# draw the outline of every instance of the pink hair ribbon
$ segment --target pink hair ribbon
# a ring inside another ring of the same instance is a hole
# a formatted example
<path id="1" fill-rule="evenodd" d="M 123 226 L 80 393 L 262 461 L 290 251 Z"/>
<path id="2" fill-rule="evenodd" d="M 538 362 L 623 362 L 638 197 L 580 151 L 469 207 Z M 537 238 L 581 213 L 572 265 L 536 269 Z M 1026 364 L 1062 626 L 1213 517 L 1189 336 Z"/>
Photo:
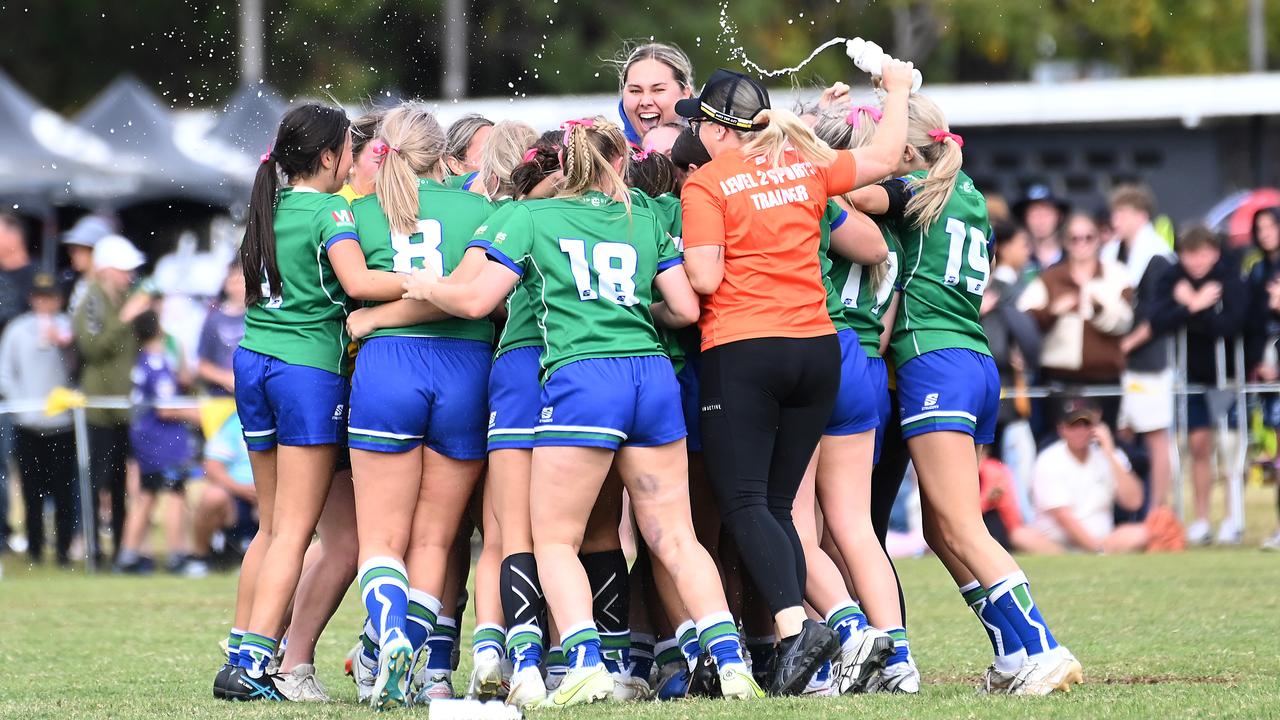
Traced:
<path id="1" fill-rule="evenodd" d="M 393 151 L 400 153 L 400 148 L 391 146 L 383 140 L 379 139 L 370 144 L 370 150 L 375 159 L 375 163 L 380 165 L 388 152 Z"/>
<path id="2" fill-rule="evenodd" d="M 537 148 L 529 148 L 524 155 L 522 159 L 522 163 L 526 163 L 533 162 L 536 158 L 538 153 Z"/>
<path id="3" fill-rule="evenodd" d="M 260 163 L 264 164 L 272 160 L 273 147 L 269 147 L 267 151 L 260 156 Z"/>
<path id="4" fill-rule="evenodd" d="M 882 120 L 882 110 L 873 106 L 861 105 L 853 108 L 846 117 L 846 123 L 856 129 L 860 127 L 860 114 L 865 111 L 872 121 L 877 124 Z"/>
<path id="5" fill-rule="evenodd" d="M 643 149 L 638 149 L 633 156 L 633 161 L 638 163 L 643 162 L 652 154 L 653 150 Z"/>
<path id="6" fill-rule="evenodd" d="M 961 149 L 964 145 L 963 137 L 959 135 L 946 130 L 939 129 L 929 130 L 928 134 L 935 142 L 942 143 L 948 138 L 952 139 Z"/>

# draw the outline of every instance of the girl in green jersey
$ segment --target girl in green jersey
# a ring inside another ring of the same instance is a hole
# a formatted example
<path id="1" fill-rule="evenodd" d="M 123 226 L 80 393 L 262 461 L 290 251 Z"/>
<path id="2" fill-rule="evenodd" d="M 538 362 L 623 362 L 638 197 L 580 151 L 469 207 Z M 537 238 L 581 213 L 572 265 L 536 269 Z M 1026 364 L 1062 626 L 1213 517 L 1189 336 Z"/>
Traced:
<path id="1" fill-rule="evenodd" d="M 988 276 L 988 241 L 990 230 L 984 199 L 961 169 L 963 139 L 950 131 L 940 107 L 919 93 L 910 98 L 908 140 L 895 179 L 856 192 L 854 201 L 860 209 L 885 216 L 896 229 L 903 245 L 900 309 L 889 348 L 896 370 L 902 428 L 921 487 L 926 537 L 989 632 L 996 658 L 983 681 L 989 692 L 1038 695 L 1068 689 L 1083 678 L 1080 663 L 1054 638 L 1030 594 L 1028 580 L 1015 561 L 989 534 L 981 516 L 976 445 L 992 443 L 1000 382 L 979 323 L 979 307 Z"/>
<path id="2" fill-rule="evenodd" d="M 558 197 L 517 206 L 488 251 L 491 261 L 469 284 L 450 284 L 420 272 L 408 286 L 409 293 L 463 317 L 483 316 L 498 306 L 518 282 L 529 286 L 545 336 L 543 406 L 535 433 L 531 496 L 534 548 L 547 599 L 572 666 L 569 674 L 546 703 L 559 706 L 595 701 L 613 694 L 614 682 L 600 661 L 601 641 L 592 618 L 592 595 L 586 574 L 577 557 L 587 521 L 602 483 L 615 461 L 631 495 L 642 532 L 653 554 L 674 578 L 684 604 L 695 617 L 704 650 L 716 657 L 723 693 L 732 697 L 760 697 L 762 693 L 742 664 L 740 643 L 711 558 L 695 539 L 690 518 L 685 433 L 674 372 L 663 352 L 652 320 L 677 328 L 697 319 L 697 302 L 674 248 L 649 210 L 631 206 L 622 176 L 628 148 L 620 130 L 602 118 L 567 122 L 562 155 L 565 179 Z M 654 286 L 661 291 L 665 302 L 651 303 Z"/>
<path id="3" fill-rule="evenodd" d="M 236 402 L 249 450 L 259 502 L 260 527 L 247 554 L 237 598 L 236 625 L 228 641 L 239 646 L 239 655 L 215 679 L 215 696 L 237 699 L 283 699 L 275 678 L 266 674 L 302 569 L 302 562 L 330 489 L 338 445 L 346 428 L 347 382 L 344 374 L 347 342 L 343 324 L 347 299 L 385 300 L 394 298 L 401 281 L 396 275 L 368 270 L 360 249 L 350 208 L 336 193 L 346 179 L 352 161 L 349 122 L 341 109 L 304 104 L 283 116 L 272 150 L 264 156 L 253 187 L 245 238 L 239 253 L 246 283 L 246 331 L 234 360 Z M 288 187 L 278 189 L 280 172 L 288 179 Z"/>

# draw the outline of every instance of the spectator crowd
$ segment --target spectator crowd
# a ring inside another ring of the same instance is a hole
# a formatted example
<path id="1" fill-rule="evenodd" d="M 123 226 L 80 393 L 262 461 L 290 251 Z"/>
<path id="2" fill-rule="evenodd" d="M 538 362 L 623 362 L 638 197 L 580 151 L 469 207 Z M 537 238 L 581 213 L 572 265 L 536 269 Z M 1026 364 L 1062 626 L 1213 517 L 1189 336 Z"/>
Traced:
<path id="1" fill-rule="evenodd" d="M 1235 250 L 1205 227 L 1192 227 L 1169 239 L 1155 229 L 1156 203 L 1146 188 L 1117 188 L 1103 213 L 1076 210 L 1039 184 L 1010 208 L 991 202 L 993 260 L 981 316 L 1005 393 L 996 441 L 983 455 L 981 481 L 985 518 L 995 537 L 1012 550 L 1031 553 L 1168 551 L 1189 544 L 1240 543 L 1243 520 L 1228 508 L 1215 533 L 1209 522 L 1212 482 L 1231 466 L 1218 421 L 1246 411 L 1229 391 L 1194 392 L 1187 397 L 1187 449 L 1182 463 L 1192 481 L 1192 513 L 1184 529 L 1170 508 L 1174 461 L 1175 387 L 1181 370 L 1188 385 L 1213 387 L 1234 379 L 1238 338 L 1248 381 L 1275 382 L 1280 376 L 1276 345 L 1280 335 L 1280 207 L 1258 210 L 1252 223 L 1252 246 Z M 0 399 L 25 409 L 0 414 L 0 549 L 26 552 L 32 564 L 46 560 L 46 514 L 52 518 L 53 558 L 64 567 L 86 550 L 100 567 L 133 573 L 154 569 L 151 522 L 160 515 L 169 572 L 201 576 L 219 563 L 233 564 L 256 528 L 252 475 L 238 420 L 229 399 L 235 386 L 230 359 L 243 334 L 245 286 L 239 267 L 229 266 L 218 297 L 180 297 L 172 309 L 152 278 L 138 276 L 149 260 L 103 216 L 87 215 L 60 239 L 68 269 L 54 276 L 32 262 L 22 223 L 16 216 L 0 213 Z M 65 408 L 33 409 L 58 388 L 77 388 L 89 397 L 128 397 L 130 409 L 87 409 L 92 528 L 83 533 L 72 418 Z M 1250 396 L 1268 433 L 1280 427 L 1280 396 Z M 893 517 L 898 530 L 910 526 L 912 504 L 905 491 Z M 23 533 L 11 527 L 10 499 L 21 496 Z M 1174 338 L 1186 333 L 1185 368 L 1174 367 Z M 1028 387 L 1049 387 L 1047 400 L 1022 395 Z M 1111 396 L 1084 392 L 1086 385 L 1119 388 Z M 1280 532 L 1263 545 L 1280 551 Z"/>

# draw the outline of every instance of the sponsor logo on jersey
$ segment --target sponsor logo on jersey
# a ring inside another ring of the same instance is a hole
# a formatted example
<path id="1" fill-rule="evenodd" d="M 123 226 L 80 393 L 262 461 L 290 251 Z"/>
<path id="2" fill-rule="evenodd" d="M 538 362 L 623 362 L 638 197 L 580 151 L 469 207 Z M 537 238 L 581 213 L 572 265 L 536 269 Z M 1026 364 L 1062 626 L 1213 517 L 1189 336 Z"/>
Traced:
<path id="1" fill-rule="evenodd" d="M 354 227 L 355 224 L 352 210 L 336 210 L 332 212 L 333 220 L 337 226 L 345 226 Z"/>
<path id="2" fill-rule="evenodd" d="M 496 419 L 497 413 L 492 411 L 489 416 L 488 427 L 491 429 L 495 427 L 496 423 Z"/>
<path id="3" fill-rule="evenodd" d="M 705 405 L 701 406 L 701 412 L 709 412 L 718 411 L 722 410 L 722 405 L 719 403 L 712 403 Z"/>
<path id="4" fill-rule="evenodd" d="M 551 422 L 553 416 L 554 406 L 545 406 L 540 413 L 540 422 L 545 423 Z"/>
<path id="5" fill-rule="evenodd" d="M 339 421 L 343 419 L 344 416 L 345 406 L 344 404 L 338 404 L 335 408 L 334 412 L 331 419 L 335 421 Z"/>
<path id="6" fill-rule="evenodd" d="M 499 231 L 495 236 L 494 243 L 497 244 L 502 243 L 506 238 L 508 234 L 503 231 Z"/>
<path id="7" fill-rule="evenodd" d="M 930 393 L 925 396 L 924 402 L 922 406 L 922 410 L 929 410 L 937 407 L 939 397 L 939 393 Z"/>
<path id="8" fill-rule="evenodd" d="M 960 182 L 959 188 L 961 192 L 966 193 L 971 193 L 975 192 L 975 188 L 972 181 L 967 180 Z"/>

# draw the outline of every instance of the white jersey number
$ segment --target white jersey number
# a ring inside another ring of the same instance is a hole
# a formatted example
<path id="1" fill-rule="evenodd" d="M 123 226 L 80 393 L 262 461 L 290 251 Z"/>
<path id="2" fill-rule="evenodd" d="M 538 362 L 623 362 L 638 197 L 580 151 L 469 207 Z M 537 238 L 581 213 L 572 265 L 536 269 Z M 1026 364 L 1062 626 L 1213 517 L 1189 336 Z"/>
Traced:
<path id="1" fill-rule="evenodd" d="M 886 262 L 886 270 L 883 280 L 875 290 L 874 302 L 871 310 L 874 315 L 879 316 L 881 309 L 892 293 L 897 273 L 897 253 L 889 252 Z M 868 272 L 868 267 L 855 264 L 849 273 L 841 293 L 841 300 L 845 307 L 856 308 L 862 282 L 862 276 Z"/>
<path id="2" fill-rule="evenodd" d="M 418 220 L 416 232 L 406 235 L 392 232 L 390 238 L 392 247 L 395 252 L 392 271 L 399 273 L 410 273 L 416 269 L 432 268 L 439 276 L 444 277 L 444 260 L 440 248 L 442 241 L 442 227 L 439 221 L 432 219 Z"/>
<path id="3" fill-rule="evenodd" d="M 282 295 L 272 295 L 268 275 L 264 264 L 261 270 L 260 275 L 262 279 L 260 290 L 261 300 L 261 306 L 265 309 L 273 310 L 281 308 L 283 304 L 283 300 Z"/>
<path id="4" fill-rule="evenodd" d="M 635 276 L 638 264 L 638 257 L 634 247 L 625 243 L 609 242 L 598 242 L 592 249 L 591 260 L 588 264 L 585 240 L 563 238 L 559 240 L 559 249 L 568 256 L 579 299 L 583 301 L 604 298 L 621 306 L 628 307 L 638 304 L 639 300 L 636 296 Z M 592 276 L 594 272 L 597 289 L 593 288 Z"/>
<path id="5" fill-rule="evenodd" d="M 978 228 L 970 227 L 957 218 L 948 218 L 945 228 L 950 240 L 948 257 L 943 279 L 944 284 L 954 286 L 960 284 L 966 254 L 969 273 L 965 273 L 966 291 L 976 295 L 982 295 L 989 277 L 989 262 L 987 252 L 987 239 Z M 968 243 L 967 253 L 965 251 L 966 239 Z"/>

